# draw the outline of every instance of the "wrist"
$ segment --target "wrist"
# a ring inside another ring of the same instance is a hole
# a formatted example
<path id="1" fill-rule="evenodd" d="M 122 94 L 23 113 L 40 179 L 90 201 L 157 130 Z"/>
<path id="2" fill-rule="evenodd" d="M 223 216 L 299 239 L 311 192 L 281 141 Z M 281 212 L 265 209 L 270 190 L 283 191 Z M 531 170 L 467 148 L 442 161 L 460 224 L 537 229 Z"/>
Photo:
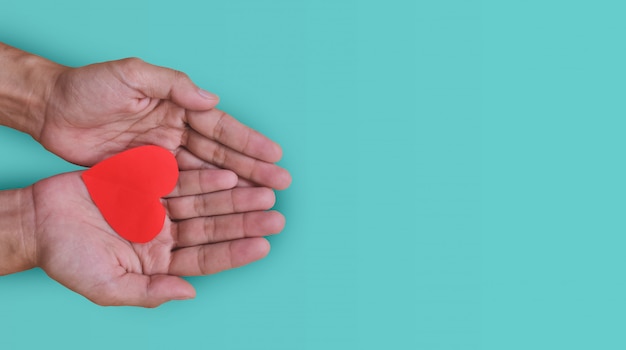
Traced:
<path id="1" fill-rule="evenodd" d="M 35 217 L 32 193 L 32 187 L 28 187 L 23 189 L 15 190 L 0 191 L 0 275 L 8 274 L 23 271 L 36 267 Z"/>
<path id="2" fill-rule="evenodd" d="M 11 47 L 0 43 L 0 125 L 4 125 L 29 134 L 35 139 L 39 138 L 44 122 L 46 108 L 57 78 L 65 67 L 43 58 Z"/>

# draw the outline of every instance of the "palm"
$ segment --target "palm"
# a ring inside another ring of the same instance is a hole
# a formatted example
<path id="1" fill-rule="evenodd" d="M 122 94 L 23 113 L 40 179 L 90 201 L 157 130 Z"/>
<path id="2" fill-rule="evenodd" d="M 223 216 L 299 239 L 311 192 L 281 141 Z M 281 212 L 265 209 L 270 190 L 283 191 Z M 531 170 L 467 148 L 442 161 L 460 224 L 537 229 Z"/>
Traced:
<path id="1" fill-rule="evenodd" d="M 107 157 L 127 149 L 146 144 L 158 145 L 204 166 L 215 166 L 232 170 L 241 177 L 265 186 L 281 189 L 289 186 L 290 178 L 288 173 L 272 163 L 278 161 L 282 153 L 279 146 L 259 133 L 244 126 L 228 115 L 214 108 L 218 100 L 207 100 L 197 93 L 197 88 L 182 73 L 150 65 L 138 60 L 128 59 L 66 70 L 59 75 L 47 106 L 45 120 L 39 139 L 45 147 L 67 160 L 81 165 L 90 166 Z M 155 78 L 163 75 L 168 85 Z"/>
<path id="2" fill-rule="evenodd" d="M 53 98 L 54 103 L 48 107 L 46 120 L 50 120 L 42 131 L 42 143 L 69 160 L 79 164 L 92 165 L 105 158 L 129 148 L 144 144 L 155 144 L 173 151 L 181 145 L 185 126 L 181 116 L 185 114 L 185 109 L 165 100 L 151 98 L 122 82 L 112 69 L 102 69 L 102 65 L 95 65 L 67 71 L 58 78 Z M 77 139 L 82 146 L 78 148 L 74 147 Z"/>
<path id="3" fill-rule="evenodd" d="M 231 190 L 235 183 L 233 173 L 220 170 L 205 170 L 200 172 L 181 172 L 179 183 L 172 196 L 164 200 L 168 213 L 163 229 L 155 239 L 145 244 L 132 244 L 118 236 L 107 224 L 91 200 L 78 172 L 59 175 L 42 181 L 33 186 L 36 220 L 37 255 L 39 264 L 52 278 L 97 303 L 105 305 L 118 305 L 122 304 L 155 306 L 169 300 L 194 296 L 193 288 L 178 276 L 208 274 L 243 265 L 263 257 L 268 249 L 266 241 L 258 237 L 280 231 L 284 223 L 282 217 L 277 212 L 264 212 L 274 203 L 270 191 L 257 188 L 240 188 Z M 213 206 L 209 204 L 221 202 L 227 197 L 233 198 L 233 203 Z M 210 184 L 203 184 L 194 179 L 213 179 Z M 211 206 L 198 206 L 197 203 L 205 203 Z M 206 189 L 199 193 L 201 187 Z"/>

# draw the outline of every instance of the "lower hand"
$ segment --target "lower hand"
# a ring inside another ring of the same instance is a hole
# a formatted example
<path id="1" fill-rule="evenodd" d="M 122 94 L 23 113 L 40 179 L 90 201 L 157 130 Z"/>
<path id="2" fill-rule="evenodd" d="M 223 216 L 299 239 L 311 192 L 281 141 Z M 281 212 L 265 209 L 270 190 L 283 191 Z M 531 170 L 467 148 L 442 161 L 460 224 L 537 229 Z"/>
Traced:
<path id="1" fill-rule="evenodd" d="M 281 231 L 284 225 L 284 217 L 278 212 L 268 211 L 274 204 L 275 197 L 271 189 L 255 187 L 236 187 L 238 177 L 229 170 L 199 170 L 181 171 L 177 186 L 170 195 L 162 200 L 167 212 L 163 229 L 155 239 L 145 244 L 134 244 L 123 239 L 110 228 L 92 201 L 86 188 L 80 177 L 80 172 L 67 173 L 43 180 L 24 190 L 32 192 L 34 214 L 25 216 L 32 218 L 33 238 L 26 240 L 35 243 L 33 260 L 52 278 L 74 291 L 101 305 L 130 305 L 154 307 L 171 300 L 189 299 L 195 296 L 195 289 L 180 276 L 206 275 L 248 264 L 264 257 L 269 252 L 269 243 L 261 237 Z"/>

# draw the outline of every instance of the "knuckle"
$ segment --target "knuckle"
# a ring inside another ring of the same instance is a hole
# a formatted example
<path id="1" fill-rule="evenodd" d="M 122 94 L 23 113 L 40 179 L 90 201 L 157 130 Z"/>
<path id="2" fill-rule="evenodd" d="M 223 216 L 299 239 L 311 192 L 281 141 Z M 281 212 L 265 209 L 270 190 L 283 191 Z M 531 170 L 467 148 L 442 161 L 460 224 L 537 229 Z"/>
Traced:
<path id="1" fill-rule="evenodd" d="M 210 262 L 209 260 L 210 258 L 205 249 L 200 249 L 198 253 L 198 263 L 199 271 L 201 275 L 205 275 L 209 274 L 208 267 Z"/>
<path id="2" fill-rule="evenodd" d="M 173 72 L 174 80 L 183 80 L 185 81 L 190 80 L 189 76 L 185 73 L 181 71 L 177 70 L 174 69 Z"/>
<path id="3" fill-rule="evenodd" d="M 136 82 L 141 81 L 144 66 L 145 62 L 139 58 L 135 57 L 128 58 L 122 59 L 118 61 L 119 65 L 120 71 L 126 80 L 130 82 Z"/>
<path id="4" fill-rule="evenodd" d="M 224 111 L 220 111 L 220 113 L 218 117 L 215 125 L 213 129 L 213 134 L 214 138 L 218 140 L 222 140 L 224 136 L 226 130 L 225 123 L 226 125 L 226 120 L 228 116 Z"/>
<path id="5" fill-rule="evenodd" d="M 209 217 L 204 219 L 204 232 L 206 239 L 207 242 L 211 242 L 214 241 L 214 238 L 216 226 L 216 222 L 214 217 Z"/>
<path id="6" fill-rule="evenodd" d="M 234 243 L 232 240 L 228 245 L 228 258 L 226 262 L 225 261 L 226 267 L 226 269 L 231 269 L 236 267 L 240 265 L 235 260 L 236 253 L 234 250 Z"/>
<path id="7" fill-rule="evenodd" d="M 146 63 L 141 59 L 137 57 L 130 57 L 120 60 L 120 62 L 123 67 L 130 71 L 132 71 L 136 70 L 140 67 Z"/>
<path id="8" fill-rule="evenodd" d="M 250 216 L 249 218 L 250 213 L 244 213 L 239 215 L 238 225 L 239 229 L 238 231 L 240 235 L 238 238 L 244 238 L 246 237 L 253 232 L 253 228 L 255 227 L 251 221 Z"/>
<path id="9" fill-rule="evenodd" d="M 210 180 L 206 171 L 196 170 L 197 174 L 198 188 L 201 193 L 205 193 L 209 192 L 208 189 L 208 185 L 210 182 Z"/>
<path id="10" fill-rule="evenodd" d="M 163 198 L 161 201 L 161 202 L 163 205 L 168 216 L 172 216 L 173 214 L 170 201 L 168 198 Z"/>
<path id="11" fill-rule="evenodd" d="M 194 197 L 193 206 L 194 212 L 196 215 L 200 215 L 204 210 L 207 204 L 205 199 L 204 196 L 196 196 Z"/>
<path id="12" fill-rule="evenodd" d="M 216 165 L 221 166 L 225 164 L 226 162 L 227 156 L 227 152 L 225 147 L 217 145 L 213 151 L 212 158 L 213 161 Z"/>

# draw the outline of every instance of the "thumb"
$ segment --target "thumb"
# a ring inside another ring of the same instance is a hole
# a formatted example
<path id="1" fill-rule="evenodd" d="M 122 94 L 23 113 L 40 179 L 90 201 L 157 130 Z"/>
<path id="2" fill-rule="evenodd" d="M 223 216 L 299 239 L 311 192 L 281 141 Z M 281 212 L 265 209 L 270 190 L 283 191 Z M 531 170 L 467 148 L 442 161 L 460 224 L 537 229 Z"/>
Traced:
<path id="1" fill-rule="evenodd" d="M 216 95 L 197 87 L 185 73 L 168 68 L 153 65 L 136 58 L 129 58 L 118 61 L 122 69 L 123 81 L 135 89 L 141 92 L 148 97 L 153 98 L 170 100 L 181 107 L 186 109 L 195 110 L 206 110 L 214 108 L 219 103 L 219 97 Z"/>
<path id="2" fill-rule="evenodd" d="M 138 306 L 152 308 L 172 300 L 183 300 L 190 299 L 195 297 L 195 290 L 191 284 L 179 277 L 168 275 L 157 275 L 149 276 L 132 273 L 128 273 L 118 278 L 115 289 L 115 296 L 116 304 Z"/>

